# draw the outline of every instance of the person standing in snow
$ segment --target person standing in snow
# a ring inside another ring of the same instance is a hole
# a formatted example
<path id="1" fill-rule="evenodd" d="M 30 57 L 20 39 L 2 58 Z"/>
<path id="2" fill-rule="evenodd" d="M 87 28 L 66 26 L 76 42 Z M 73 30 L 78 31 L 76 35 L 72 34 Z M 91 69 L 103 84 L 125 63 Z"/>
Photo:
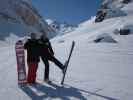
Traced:
<path id="1" fill-rule="evenodd" d="M 45 65 L 45 70 L 44 81 L 48 83 L 50 82 L 49 77 L 49 61 L 48 63 L 49 60 L 55 63 L 62 71 L 64 74 L 64 69 L 65 69 L 64 65 L 58 60 L 55 58 L 53 49 L 52 48 L 51 44 L 48 38 L 44 35 L 42 35 L 41 38 L 40 37 L 38 44 L 39 42 L 39 49 L 40 57 Z"/>
<path id="2" fill-rule="evenodd" d="M 31 38 L 27 40 L 25 44 L 24 43 L 24 47 L 27 51 L 27 60 L 28 70 L 27 83 L 32 84 L 36 83 L 36 75 L 39 61 L 40 61 L 39 57 L 38 44 L 38 40 L 36 38 L 36 34 L 35 33 L 31 33 Z"/>

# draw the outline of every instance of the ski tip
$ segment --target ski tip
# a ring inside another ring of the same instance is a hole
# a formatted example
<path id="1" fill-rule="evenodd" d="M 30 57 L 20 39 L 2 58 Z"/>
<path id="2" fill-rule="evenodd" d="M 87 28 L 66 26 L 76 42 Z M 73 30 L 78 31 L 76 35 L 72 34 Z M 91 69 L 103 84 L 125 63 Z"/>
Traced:
<path id="1" fill-rule="evenodd" d="M 74 44 L 76 43 L 73 39 L 72 44 L 72 45 L 76 45 Z"/>
<path id="2" fill-rule="evenodd" d="M 72 42 L 73 43 L 75 43 L 74 39 Z"/>

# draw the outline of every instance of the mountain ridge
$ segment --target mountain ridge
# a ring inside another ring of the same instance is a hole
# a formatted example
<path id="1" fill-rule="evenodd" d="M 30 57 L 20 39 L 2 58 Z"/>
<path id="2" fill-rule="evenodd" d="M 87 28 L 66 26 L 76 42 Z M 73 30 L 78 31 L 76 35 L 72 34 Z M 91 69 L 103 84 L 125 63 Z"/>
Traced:
<path id="1" fill-rule="evenodd" d="M 52 37 L 54 36 L 53 31 L 48 25 L 46 22 L 38 12 L 33 6 L 31 0 L 2 0 L 0 6 L 1 6 L 0 9 L 0 35 L 2 40 L 10 35 L 10 33 L 14 33 L 14 35 L 19 36 L 25 36 L 27 32 L 27 36 L 30 32 L 37 32 L 39 34 L 44 34 L 51 38 Z"/>

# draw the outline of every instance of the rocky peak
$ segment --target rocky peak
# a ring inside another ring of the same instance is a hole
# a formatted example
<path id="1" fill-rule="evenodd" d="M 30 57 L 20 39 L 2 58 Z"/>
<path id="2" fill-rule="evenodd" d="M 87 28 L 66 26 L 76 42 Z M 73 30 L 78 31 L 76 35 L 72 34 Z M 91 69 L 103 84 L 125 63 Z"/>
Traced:
<path id="1" fill-rule="evenodd" d="M 133 0 L 102 0 L 101 6 L 100 7 L 97 12 L 96 17 L 95 23 L 96 22 L 100 22 L 104 20 L 105 19 L 115 17 L 126 16 L 127 15 L 125 11 L 122 10 L 125 6 L 133 1 Z"/>

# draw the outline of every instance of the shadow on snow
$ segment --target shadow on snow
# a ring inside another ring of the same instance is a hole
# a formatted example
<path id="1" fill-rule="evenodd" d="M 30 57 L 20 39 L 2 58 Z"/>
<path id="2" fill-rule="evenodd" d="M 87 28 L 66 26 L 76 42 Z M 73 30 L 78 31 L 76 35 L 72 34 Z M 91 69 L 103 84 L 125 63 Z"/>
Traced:
<path id="1" fill-rule="evenodd" d="M 36 84 L 38 85 L 24 86 L 20 86 L 20 89 L 25 93 L 33 100 L 43 100 L 52 98 L 55 99 L 53 98 L 58 99 L 56 98 L 63 100 L 70 100 L 71 97 L 73 97 L 80 100 L 87 100 L 78 89 L 71 87 L 65 87 L 57 86 L 57 85 L 52 83 L 51 85 L 46 85 L 38 83 Z"/>
<path id="2" fill-rule="evenodd" d="M 63 100 L 70 100 L 70 98 L 73 98 L 71 97 L 81 100 L 85 100 L 89 99 L 89 96 L 94 95 L 92 96 L 96 96 L 107 100 L 119 100 L 111 97 L 110 97 L 98 94 L 99 93 L 93 92 L 88 91 L 73 87 L 74 86 L 66 85 L 65 83 L 65 87 L 57 86 L 57 85 L 53 83 L 49 85 L 46 85 L 38 83 L 37 85 L 25 86 L 20 87 L 21 90 L 25 93 L 33 100 L 43 100 L 51 98 L 52 100 L 52 98 L 55 99 L 53 98 L 58 99 L 56 98 Z M 88 98 L 87 96 L 87 98 L 82 95 L 83 93 L 87 94 Z"/>

